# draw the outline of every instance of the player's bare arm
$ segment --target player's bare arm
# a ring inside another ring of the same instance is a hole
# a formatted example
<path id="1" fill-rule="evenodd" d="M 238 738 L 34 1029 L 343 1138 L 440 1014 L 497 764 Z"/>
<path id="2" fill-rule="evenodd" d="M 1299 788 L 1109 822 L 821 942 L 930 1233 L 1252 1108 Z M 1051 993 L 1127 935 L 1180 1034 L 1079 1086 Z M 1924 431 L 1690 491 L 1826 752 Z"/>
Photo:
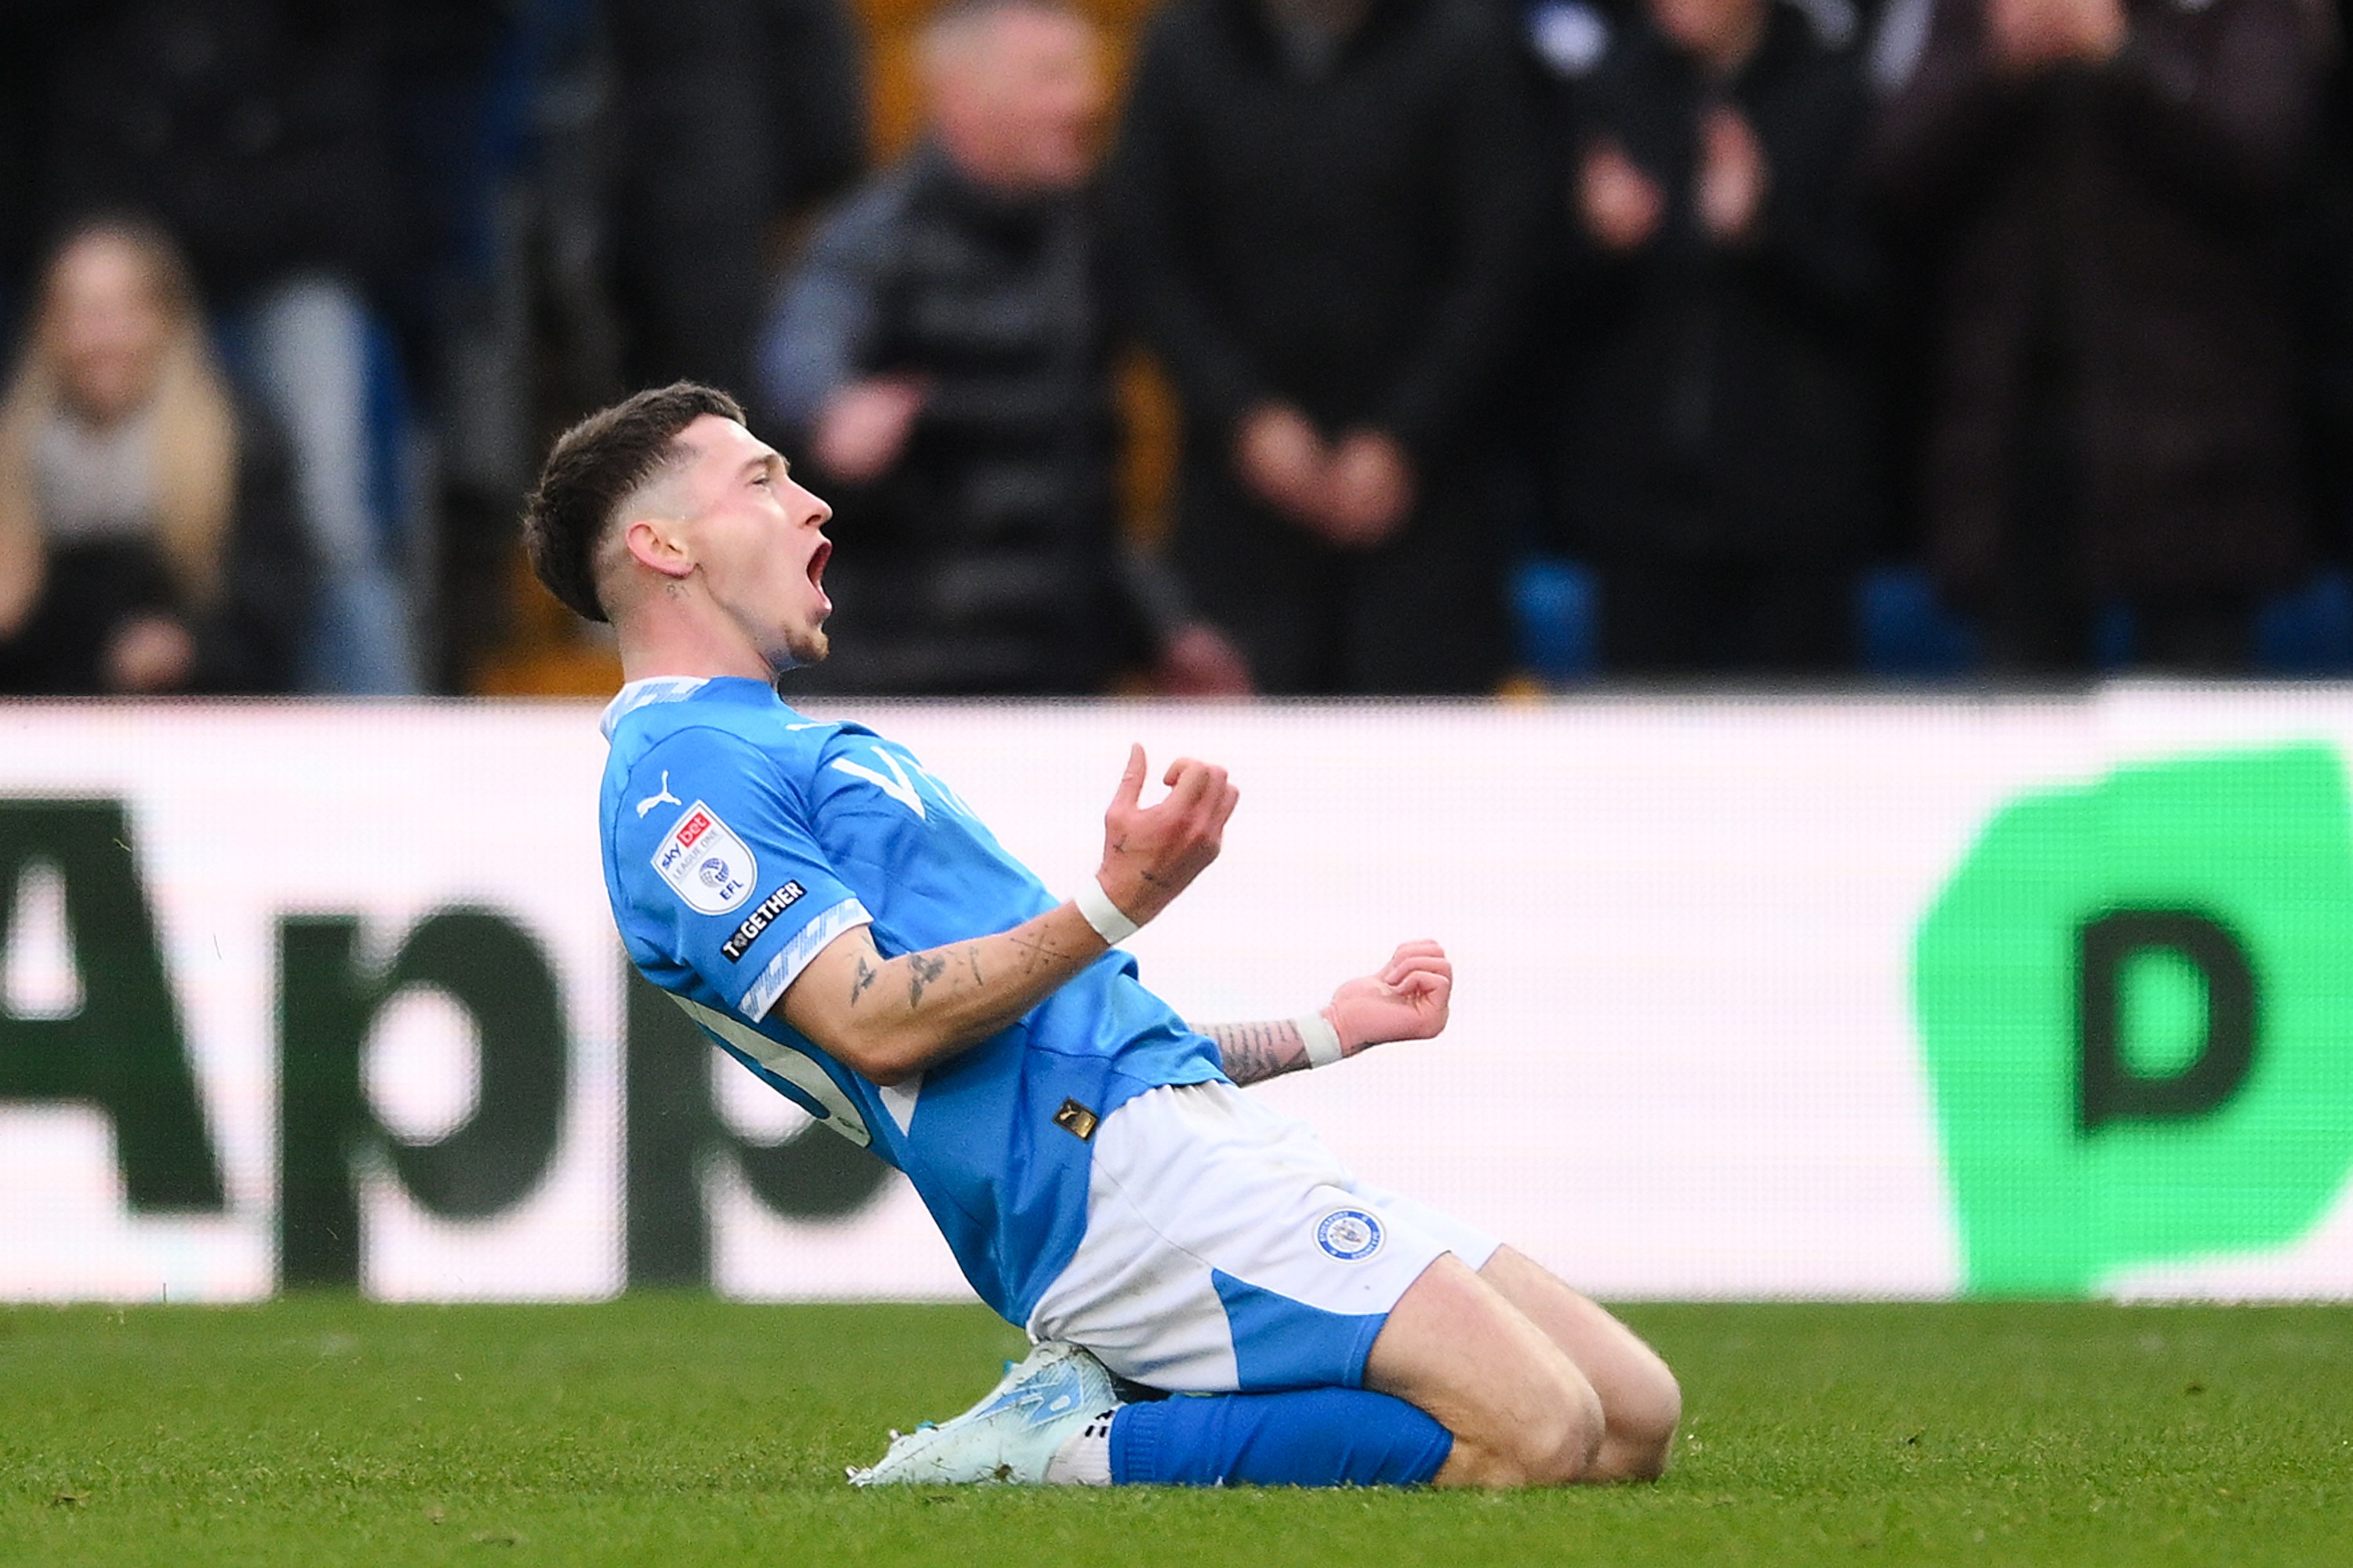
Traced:
<path id="1" fill-rule="evenodd" d="M 863 1076 L 887 1086 L 921 1072 L 1008 1026 L 1103 955 L 1110 944 L 1073 900 L 1007 931 L 886 959 L 864 926 L 842 934 L 808 964 L 776 1004 L 784 1022 Z M 1161 912 L 1218 856 L 1224 826 L 1240 797 L 1221 767 L 1181 758 L 1164 775 L 1169 794 L 1147 808 L 1139 801 L 1147 767 L 1141 746 L 1134 747 L 1105 818 L 1104 852 L 1095 880 L 1118 913 L 1138 927 Z"/>
<path id="2" fill-rule="evenodd" d="M 1452 965 L 1438 942 L 1419 939 L 1400 945 L 1381 970 L 1345 982 L 1318 1013 L 1293 1019 L 1236 1023 L 1195 1024 L 1196 1030 L 1218 1044 L 1225 1074 L 1237 1085 L 1247 1085 L 1341 1060 L 1380 1044 L 1433 1038 L 1446 1027 L 1451 1000 Z"/>

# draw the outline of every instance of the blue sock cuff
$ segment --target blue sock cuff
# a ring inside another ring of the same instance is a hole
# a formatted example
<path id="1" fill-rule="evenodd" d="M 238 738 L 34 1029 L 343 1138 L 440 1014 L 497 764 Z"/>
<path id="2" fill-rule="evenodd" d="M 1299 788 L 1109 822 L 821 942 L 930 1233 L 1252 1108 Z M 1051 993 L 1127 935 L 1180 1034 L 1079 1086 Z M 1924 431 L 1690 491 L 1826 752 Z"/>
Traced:
<path id="1" fill-rule="evenodd" d="M 1109 1465 L 1113 1485 L 1149 1484 L 1159 1467 L 1160 1436 L 1167 1423 L 1160 1414 L 1163 1405 L 1183 1396 L 1171 1396 L 1170 1400 L 1127 1404 L 1116 1410 L 1109 1436 Z"/>
<path id="2" fill-rule="evenodd" d="M 1399 1399 L 1362 1390 L 1321 1388 L 1275 1393 L 1184 1396 L 1121 1407 L 1113 1421 L 1109 1443 L 1113 1483 L 1187 1486 L 1249 1485 L 1317 1487 L 1426 1484 L 1451 1451 L 1452 1436 L 1430 1416 Z"/>

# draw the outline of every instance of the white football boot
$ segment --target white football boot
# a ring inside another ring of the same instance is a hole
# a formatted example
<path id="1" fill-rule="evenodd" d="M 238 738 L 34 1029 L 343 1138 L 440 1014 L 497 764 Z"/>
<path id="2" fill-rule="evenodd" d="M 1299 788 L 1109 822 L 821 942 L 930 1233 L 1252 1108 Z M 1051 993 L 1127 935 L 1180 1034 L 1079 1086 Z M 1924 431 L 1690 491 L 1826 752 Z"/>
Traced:
<path id="1" fill-rule="evenodd" d="M 1092 1418 L 1121 1403 L 1112 1374 L 1093 1355 L 1074 1344 L 1041 1342 L 975 1406 L 943 1425 L 925 1424 L 905 1435 L 894 1434 L 886 1454 L 873 1467 L 848 1472 L 852 1485 L 995 1483 L 1040 1484 L 1057 1450 Z"/>

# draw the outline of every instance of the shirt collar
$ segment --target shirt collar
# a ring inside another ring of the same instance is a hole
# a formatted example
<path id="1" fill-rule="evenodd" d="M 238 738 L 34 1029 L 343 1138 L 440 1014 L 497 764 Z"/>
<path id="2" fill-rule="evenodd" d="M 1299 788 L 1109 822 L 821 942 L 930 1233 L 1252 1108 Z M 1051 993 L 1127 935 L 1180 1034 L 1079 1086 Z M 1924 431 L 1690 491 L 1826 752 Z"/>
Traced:
<path id="1" fill-rule="evenodd" d="M 667 676 L 638 679 L 625 683 L 605 709 L 600 720 L 600 729 L 609 744 L 619 721 L 629 713 L 652 704 L 683 700 L 709 683 L 706 677 Z"/>

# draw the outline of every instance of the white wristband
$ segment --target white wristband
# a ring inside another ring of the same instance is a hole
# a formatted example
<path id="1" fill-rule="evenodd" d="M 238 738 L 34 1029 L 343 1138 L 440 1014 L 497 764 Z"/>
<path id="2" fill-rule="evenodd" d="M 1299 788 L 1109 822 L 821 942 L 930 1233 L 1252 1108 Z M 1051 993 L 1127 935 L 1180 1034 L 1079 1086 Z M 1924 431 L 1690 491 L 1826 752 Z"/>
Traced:
<path id="1" fill-rule="evenodd" d="M 1139 929 L 1139 925 L 1125 915 L 1113 904 L 1096 878 L 1089 876 L 1072 899 L 1080 913 L 1108 946 L 1116 946 Z"/>
<path id="2" fill-rule="evenodd" d="M 1342 1060 L 1344 1054 L 1336 1028 L 1321 1012 L 1295 1018 L 1293 1022 L 1304 1044 L 1309 1066 L 1317 1069 Z"/>

